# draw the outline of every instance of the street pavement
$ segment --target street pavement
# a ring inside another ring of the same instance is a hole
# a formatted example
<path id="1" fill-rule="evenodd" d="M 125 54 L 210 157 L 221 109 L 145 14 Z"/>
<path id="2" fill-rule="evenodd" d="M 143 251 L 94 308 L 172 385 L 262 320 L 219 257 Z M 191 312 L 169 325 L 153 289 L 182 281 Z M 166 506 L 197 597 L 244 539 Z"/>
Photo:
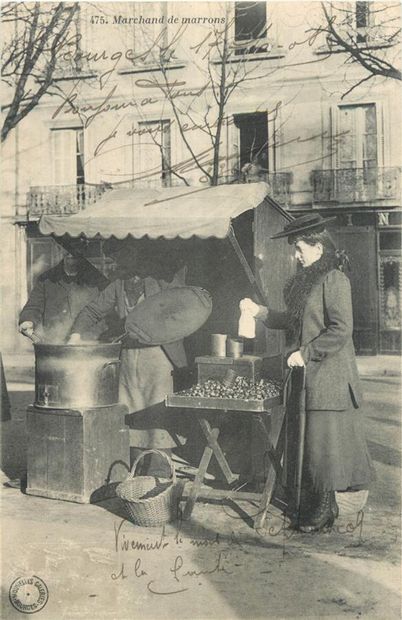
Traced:
<path id="1" fill-rule="evenodd" d="M 363 374 L 367 438 L 377 475 L 364 510 L 343 515 L 329 532 L 309 535 L 287 530 L 278 509 L 272 506 L 264 527 L 256 533 L 242 511 L 252 515 L 258 508 L 244 502 L 239 506 L 197 503 L 190 520 L 157 528 L 141 528 L 127 521 L 117 498 L 89 506 L 25 495 L 19 490 L 2 485 L 2 615 L 5 620 L 22 617 L 9 600 L 29 600 L 29 585 L 17 591 L 10 587 L 17 578 L 38 577 L 47 585 L 48 600 L 37 616 L 46 620 L 88 618 L 126 620 L 137 618 L 153 620 L 179 618 L 196 620 L 250 618 L 378 618 L 392 620 L 401 617 L 400 586 L 400 543 L 401 433 L 400 378 L 381 367 Z M 26 458 L 25 408 L 33 399 L 32 384 L 10 383 L 13 420 L 2 424 L 2 483 L 25 472 Z"/>

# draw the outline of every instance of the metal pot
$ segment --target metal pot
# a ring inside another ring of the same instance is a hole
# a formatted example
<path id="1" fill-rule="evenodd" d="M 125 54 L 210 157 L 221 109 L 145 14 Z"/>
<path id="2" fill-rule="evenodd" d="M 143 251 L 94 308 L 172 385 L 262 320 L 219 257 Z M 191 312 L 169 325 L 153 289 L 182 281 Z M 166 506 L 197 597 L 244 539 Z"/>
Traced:
<path id="1" fill-rule="evenodd" d="M 120 359 L 119 361 L 121 345 L 113 343 L 103 343 L 101 344 L 88 344 L 70 345 L 34 344 L 35 354 L 35 405 L 40 407 L 57 408 L 82 408 L 108 406 L 118 403 Z"/>

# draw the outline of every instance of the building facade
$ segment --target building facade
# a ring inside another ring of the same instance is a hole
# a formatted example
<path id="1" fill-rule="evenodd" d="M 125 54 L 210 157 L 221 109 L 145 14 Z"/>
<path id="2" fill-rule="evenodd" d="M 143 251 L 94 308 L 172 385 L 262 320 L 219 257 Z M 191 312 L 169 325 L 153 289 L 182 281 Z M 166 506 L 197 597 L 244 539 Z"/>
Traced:
<path id="1" fill-rule="evenodd" d="M 3 254 L 2 314 L 3 352 L 26 352 L 30 346 L 17 332 L 18 313 L 39 274 L 59 260 L 62 252 L 53 240 L 39 235 L 37 223 L 41 213 L 70 214 L 96 202 L 111 187 L 142 187 L 208 184 L 217 169 L 219 183 L 245 182 L 260 179 L 268 181 L 273 199 L 296 216 L 311 211 L 337 216 L 336 240 L 348 253 L 352 267 L 351 277 L 354 295 L 356 348 L 361 354 L 400 353 L 401 261 L 401 239 L 400 132 L 401 120 L 399 80 L 381 76 L 364 80 L 368 72 L 357 62 L 345 62 L 345 57 L 320 28 L 323 17 L 320 2 L 125 3 L 111 2 L 97 5 L 81 2 L 76 15 L 73 31 L 59 51 L 52 96 L 44 96 L 36 107 L 9 134 L 3 148 L 2 250 Z M 386 43 L 379 39 L 379 2 L 344 3 L 348 17 L 332 21 L 360 49 L 389 49 L 395 62 L 399 63 L 399 48 L 393 40 Z M 99 240 L 90 243 L 91 261 L 106 272 L 110 268 Z M 328 2 L 327 9 L 335 17 L 337 9 Z M 393 19 L 400 21 L 399 8 L 395 6 Z"/>

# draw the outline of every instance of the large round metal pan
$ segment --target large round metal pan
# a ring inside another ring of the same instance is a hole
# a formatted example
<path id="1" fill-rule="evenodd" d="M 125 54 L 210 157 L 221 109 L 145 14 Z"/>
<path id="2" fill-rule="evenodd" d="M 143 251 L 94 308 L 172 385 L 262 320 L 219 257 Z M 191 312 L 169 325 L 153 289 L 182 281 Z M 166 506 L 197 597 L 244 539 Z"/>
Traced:
<path id="1" fill-rule="evenodd" d="M 163 345 L 178 341 L 190 335 L 196 331 L 205 323 L 212 311 L 212 300 L 209 292 L 201 288 L 189 286 L 167 288 L 147 298 L 136 306 L 128 315 L 126 319 L 126 332 L 133 338 L 147 345 Z"/>

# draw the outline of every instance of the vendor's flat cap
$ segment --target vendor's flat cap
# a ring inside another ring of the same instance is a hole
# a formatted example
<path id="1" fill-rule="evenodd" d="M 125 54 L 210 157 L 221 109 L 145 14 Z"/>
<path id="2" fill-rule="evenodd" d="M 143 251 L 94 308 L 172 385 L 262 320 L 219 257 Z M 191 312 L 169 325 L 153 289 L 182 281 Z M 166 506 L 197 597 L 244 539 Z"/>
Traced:
<path id="1" fill-rule="evenodd" d="M 282 231 L 272 236 L 271 239 L 274 239 L 293 236 L 302 234 L 306 232 L 320 231 L 324 230 L 327 224 L 336 220 L 336 217 L 322 218 L 319 214 L 313 213 L 315 214 L 308 214 L 297 218 L 286 224 Z"/>

